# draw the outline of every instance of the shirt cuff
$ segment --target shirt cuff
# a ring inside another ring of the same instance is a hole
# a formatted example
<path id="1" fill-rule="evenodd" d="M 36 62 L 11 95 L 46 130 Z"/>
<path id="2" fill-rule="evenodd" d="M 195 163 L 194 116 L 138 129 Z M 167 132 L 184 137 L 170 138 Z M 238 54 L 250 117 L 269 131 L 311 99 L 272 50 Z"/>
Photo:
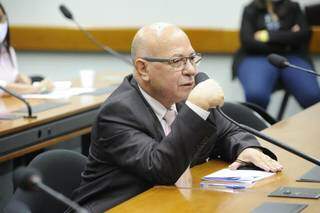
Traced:
<path id="1" fill-rule="evenodd" d="M 198 106 L 194 104 L 189 101 L 186 101 L 186 105 L 198 115 L 203 119 L 206 120 L 208 117 L 210 113 L 209 111 L 205 110 Z"/>

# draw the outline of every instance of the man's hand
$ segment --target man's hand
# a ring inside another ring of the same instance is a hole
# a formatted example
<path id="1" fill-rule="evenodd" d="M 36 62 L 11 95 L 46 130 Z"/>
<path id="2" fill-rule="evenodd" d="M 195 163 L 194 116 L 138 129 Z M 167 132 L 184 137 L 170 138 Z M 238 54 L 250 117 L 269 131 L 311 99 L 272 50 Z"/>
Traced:
<path id="1" fill-rule="evenodd" d="M 260 151 L 254 148 L 247 148 L 241 152 L 236 161 L 232 163 L 229 167 L 231 169 L 237 170 L 239 167 L 243 165 L 243 162 L 248 163 L 252 163 L 256 166 L 265 170 L 266 171 L 274 172 L 278 172 L 282 170 L 283 166 L 281 165 L 276 161 L 272 159 L 271 158 Z"/>
<path id="2" fill-rule="evenodd" d="M 205 110 L 207 110 L 210 108 L 214 108 L 218 106 L 222 106 L 224 102 L 224 93 L 222 89 L 218 83 L 212 79 L 208 79 L 196 85 L 190 93 L 187 100 Z"/>

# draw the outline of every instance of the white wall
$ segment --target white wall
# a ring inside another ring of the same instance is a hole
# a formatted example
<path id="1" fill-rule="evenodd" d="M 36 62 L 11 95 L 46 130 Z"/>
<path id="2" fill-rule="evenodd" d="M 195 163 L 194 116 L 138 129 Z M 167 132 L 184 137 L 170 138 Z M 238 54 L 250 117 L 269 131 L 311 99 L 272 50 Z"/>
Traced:
<path id="1" fill-rule="evenodd" d="M 74 27 L 74 25 L 63 18 L 58 10 L 58 6 L 62 3 L 68 6 L 72 11 L 77 20 L 83 25 L 87 27 L 126 27 L 131 26 L 135 27 L 144 25 L 150 23 L 161 21 L 173 23 L 180 26 L 195 27 L 225 28 L 234 29 L 238 28 L 243 6 L 251 0 L 199 0 L 195 1 L 177 0 L 1 0 L 8 13 L 11 24 L 26 25 L 38 25 L 69 26 Z M 301 3 L 302 6 L 315 3 L 320 3 L 320 0 L 295 0 Z"/>

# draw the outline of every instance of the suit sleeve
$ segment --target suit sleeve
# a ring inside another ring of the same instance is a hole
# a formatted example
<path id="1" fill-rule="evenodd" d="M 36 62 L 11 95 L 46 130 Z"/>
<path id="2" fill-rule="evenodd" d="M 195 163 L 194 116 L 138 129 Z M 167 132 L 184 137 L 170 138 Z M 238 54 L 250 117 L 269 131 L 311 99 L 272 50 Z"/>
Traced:
<path id="1" fill-rule="evenodd" d="M 214 121 L 217 125 L 218 142 L 214 149 L 212 153 L 211 158 L 220 158 L 224 160 L 229 162 L 233 162 L 241 152 L 245 149 L 250 147 L 253 148 L 258 148 L 268 155 L 272 158 L 276 159 L 276 156 L 272 152 L 265 148 L 260 146 L 259 142 L 257 140 L 254 136 L 235 125 L 220 115 L 220 113 L 215 110 L 210 114 L 213 115 L 209 118 Z"/>
<path id="2" fill-rule="evenodd" d="M 175 183 L 191 162 L 193 155 L 197 148 L 197 144 L 204 138 L 209 136 L 215 130 L 214 126 L 202 119 L 189 108 L 185 105 L 179 113 L 172 125 L 171 132 L 168 136 L 164 137 L 162 141 L 157 141 L 140 128 L 121 121 L 110 119 L 110 116 L 100 116 L 98 121 L 99 137 L 92 143 L 98 143 L 100 148 L 104 149 L 95 151 L 103 151 L 103 155 L 98 156 L 105 156 L 98 159 L 101 161 L 111 162 L 116 165 L 154 184 L 160 184 L 165 185 Z"/>

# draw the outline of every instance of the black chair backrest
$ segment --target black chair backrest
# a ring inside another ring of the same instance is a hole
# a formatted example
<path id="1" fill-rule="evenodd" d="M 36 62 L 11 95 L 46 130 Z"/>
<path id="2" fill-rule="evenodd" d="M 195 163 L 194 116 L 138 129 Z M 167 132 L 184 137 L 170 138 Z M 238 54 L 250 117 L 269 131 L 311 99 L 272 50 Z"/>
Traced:
<path id="1" fill-rule="evenodd" d="M 243 105 L 248 108 L 249 108 L 255 112 L 259 114 L 259 116 L 260 116 L 266 121 L 267 121 L 268 124 L 272 125 L 278 122 L 280 120 L 278 120 L 273 117 L 267 112 L 266 111 L 266 110 L 261 107 L 260 106 L 253 103 L 247 102 L 239 102 L 239 104 Z"/>
<path id="2" fill-rule="evenodd" d="M 235 103 L 225 102 L 222 108 L 221 108 L 223 112 L 231 118 L 239 123 L 240 123 L 255 129 L 259 131 L 264 129 L 268 127 L 268 122 L 258 115 L 258 113 L 247 107 L 238 103 Z"/>
<path id="3" fill-rule="evenodd" d="M 28 166 L 37 169 L 42 175 L 42 179 L 43 183 L 49 186 L 55 190 L 61 193 L 70 198 L 74 189 L 80 185 L 81 173 L 84 169 L 87 161 L 87 158 L 79 153 L 73 151 L 65 150 L 53 150 L 42 153 L 32 160 Z M 13 200 L 17 200 L 23 202 L 28 206 L 32 213 L 44 213 L 42 212 L 50 213 L 63 212 L 66 207 L 65 205 L 44 193 L 39 191 L 35 192 L 27 192 L 18 188 L 17 191 L 14 193 Z"/>
<path id="4" fill-rule="evenodd" d="M 320 3 L 316 4 L 314 4 L 306 6 L 305 8 L 305 12 L 309 25 L 320 25 Z"/>

